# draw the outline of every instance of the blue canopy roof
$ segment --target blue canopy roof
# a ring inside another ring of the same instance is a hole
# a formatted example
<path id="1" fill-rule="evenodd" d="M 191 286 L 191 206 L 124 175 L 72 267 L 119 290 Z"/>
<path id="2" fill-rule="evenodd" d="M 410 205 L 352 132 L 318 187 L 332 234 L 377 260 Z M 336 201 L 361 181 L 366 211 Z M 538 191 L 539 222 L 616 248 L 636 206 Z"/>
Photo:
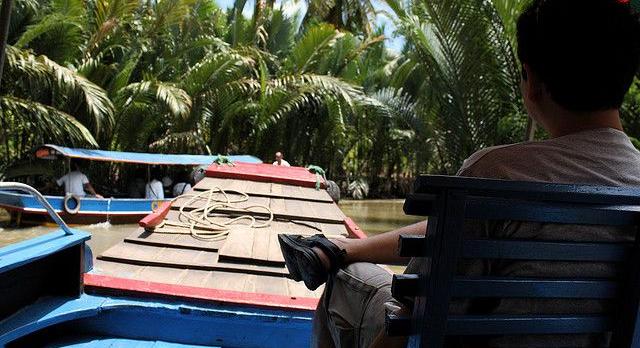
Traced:
<path id="1" fill-rule="evenodd" d="M 159 165 L 188 165 L 192 166 L 201 165 L 208 165 L 214 162 L 219 156 L 178 154 L 168 154 L 146 153 L 110 151 L 102 150 L 70 148 L 56 145 L 47 144 L 40 147 L 35 153 L 38 158 L 51 159 L 61 156 L 98 161 L 123 162 L 140 164 Z M 262 163 L 261 159 L 248 155 L 233 155 L 228 157 L 234 162 L 257 163 Z"/>

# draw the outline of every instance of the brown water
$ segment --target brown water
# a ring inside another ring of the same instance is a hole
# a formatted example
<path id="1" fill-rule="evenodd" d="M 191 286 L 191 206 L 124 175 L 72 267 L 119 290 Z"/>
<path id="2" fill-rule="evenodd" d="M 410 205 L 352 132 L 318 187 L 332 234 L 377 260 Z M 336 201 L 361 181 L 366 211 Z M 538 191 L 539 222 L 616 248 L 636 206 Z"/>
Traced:
<path id="1" fill-rule="evenodd" d="M 339 205 L 346 215 L 350 217 L 369 235 L 373 235 L 394 229 L 421 220 L 417 218 L 404 215 L 402 208 L 403 200 L 366 200 L 364 201 L 342 201 Z M 91 233 L 92 237 L 89 243 L 94 255 L 98 255 L 119 242 L 136 230 L 138 226 L 136 224 L 114 225 L 107 223 L 100 223 L 91 225 L 73 226 L 75 228 Z M 55 230 L 56 226 L 38 226 L 36 227 L 14 228 L 0 228 L 0 247 L 42 235 Z M 0 208 L 0 222 L 8 218 Z"/>

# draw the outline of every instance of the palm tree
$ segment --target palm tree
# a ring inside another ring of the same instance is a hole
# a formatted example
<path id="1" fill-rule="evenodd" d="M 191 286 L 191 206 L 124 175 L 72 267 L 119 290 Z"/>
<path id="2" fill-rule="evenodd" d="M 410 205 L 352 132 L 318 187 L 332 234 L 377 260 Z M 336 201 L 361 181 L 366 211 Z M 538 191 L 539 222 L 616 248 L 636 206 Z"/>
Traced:
<path id="1" fill-rule="evenodd" d="M 73 71 L 54 62 L 45 56 L 38 56 L 26 51 L 9 46 L 7 50 L 7 60 L 3 82 L 0 92 L 0 126 L 3 130 L 0 134 L 0 142 L 4 147 L 3 167 L 21 156 L 35 145 L 44 142 L 55 142 L 86 146 L 97 146 L 96 134 L 100 134 L 103 130 L 112 128 L 113 122 L 113 106 L 104 90 Z"/>
<path id="2" fill-rule="evenodd" d="M 524 125 L 526 119 L 519 100 L 519 71 L 513 48 L 515 28 L 514 14 L 524 2 L 520 0 L 502 0 L 486 1 L 464 0 L 415 1 L 406 6 L 397 0 L 386 0 L 396 16 L 398 29 L 407 38 L 407 46 L 404 51 L 405 58 L 399 62 L 393 84 L 404 88 L 416 97 L 424 118 L 432 130 L 432 136 L 424 141 L 434 149 L 434 170 L 452 174 L 467 156 L 481 148 L 493 145 L 505 139 L 503 123 Z"/>

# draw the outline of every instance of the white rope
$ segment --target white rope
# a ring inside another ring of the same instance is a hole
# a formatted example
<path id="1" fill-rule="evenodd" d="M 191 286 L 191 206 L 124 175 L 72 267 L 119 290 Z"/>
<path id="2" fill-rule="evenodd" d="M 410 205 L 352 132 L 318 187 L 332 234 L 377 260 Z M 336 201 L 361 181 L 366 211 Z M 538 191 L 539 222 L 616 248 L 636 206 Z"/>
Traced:
<path id="1" fill-rule="evenodd" d="M 179 206 L 179 215 L 177 221 L 171 220 L 165 220 L 153 230 L 154 233 L 183 234 L 189 233 L 195 239 L 206 241 L 215 241 L 224 240 L 233 228 L 239 226 L 246 228 L 264 228 L 270 226 L 274 216 L 270 208 L 266 205 L 258 204 L 242 207 L 238 205 L 249 200 L 249 196 L 244 192 L 233 190 L 224 190 L 218 187 L 194 194 L 189 194 L 174 198 L 172 204 L 179 198 L 190 198 Z M 264 210 L 270 216 L 266 222 L 259 222 L 252 214 L 245 214 L 223 222 L 217 222 L 212 219 L 216 217 L 216 211 L 226 208 L 236 211 L 254 213 Z M 188 211 L 184 210 L 197 201 L 206 201 L 201 207 Z M 229 195 L 230 193 L 239 194 L 240 198 L 232 199 Z M 223 195 L 223 200 L 217 197 Z M 242 221 L 249 221 L 243 224 Z"/>

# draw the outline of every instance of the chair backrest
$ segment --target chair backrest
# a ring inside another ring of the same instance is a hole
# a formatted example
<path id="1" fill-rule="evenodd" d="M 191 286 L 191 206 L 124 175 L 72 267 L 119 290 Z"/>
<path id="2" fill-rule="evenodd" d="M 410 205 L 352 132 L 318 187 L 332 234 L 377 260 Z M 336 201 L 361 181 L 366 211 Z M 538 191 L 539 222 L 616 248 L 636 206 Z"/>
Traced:
<path id="1" fill-rule="evenodd" d="M 577 185 L 567 185 L 439 176 L 421 176 L 416 183 L 414 193 L 407 197 L 404 208 L 406 214 L 429 216 L 426 236 L 404 236 L 400 238 L 399 253 L 403 256 L 420 258 L 420 270 L 418 274 L 395 275 L 391 292 L 396 299 L 414 298 L 415 302 L 412 316 L 405 319 L 392 314 L 387 315 L 387 331 L 389 335 L 411 335 L 411 346 L 442 347 L 447 335 L 506 335 L 612 333 L 612 347 L 640 347 L 640 324 L 638 320 L 640 300 L 640 262 L 638 250 L 637 226 L 640 222 L 640 189 Z M 560 242 L 544 240 L 468 239 L 463 232 L 465 219 L 520 221 L 567 224 L 617 226 L 630 228 L 636 234 L 634 242 Z M 613 263 L 621 275 L 615 279 L 590 279 L 538 277 L 529 278 L 455 275 L 459 259 L 492 259 Z M 601 299 L 614 300 L 617 306 L 615 314 L 587 315 L 568 313 L 561 315 L 550 315 L 531 313 L 524 315 L 450 315 L 449 308 L 451 298 L 493 298 L 567 299 Z"/>

